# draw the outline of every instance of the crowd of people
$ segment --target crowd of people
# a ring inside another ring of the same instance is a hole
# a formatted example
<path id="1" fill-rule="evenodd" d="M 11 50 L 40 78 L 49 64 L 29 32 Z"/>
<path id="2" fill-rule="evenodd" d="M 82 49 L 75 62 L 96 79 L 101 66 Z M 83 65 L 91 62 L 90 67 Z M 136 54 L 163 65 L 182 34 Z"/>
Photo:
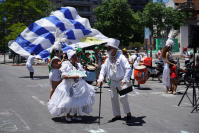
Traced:
<path id="1" fill-rule="evenodd" d="M 111 103 L 114 117 L 110 121 L 115 121 L 121 119 L 121 116 L 119 102 L 120 101 L 123 107 L 124 112 L 127 116 L 127 120 L 131 120 L 131 113 L 128 100 L 128 96 L 127 94 L 120 96 L 116 88 L 124 85 L 130 82 L 130 79 L 135 79 L 134 74 L 134 69 L 142 63 L 144 58 L 148 56 L 147 55 L 146 50 L 143 55 L 139 54 L 139 49 L 135 47 L 134 52 L 136 52 L 132 55 L 130 55 L 125 47 L 120 54 L 119 49 L 119 45 L 120 41 L 112 38 L 112 41 L 106 44 L 107 50 L 107 56 L 104 49 L 100 50 L 100 49 L 97 45 L 93 50 L 93 54 L 88 51 L 83 52 L 82 48 L 77 48 L 76 51 L 72 50 L 68 50 L 64 55 L 60 46 L 56 46 L 52 48 L 49 65 L 50 69 L 49 78 L 51 85 L 51 89 L 49 98 L 48 103 L 48 108 L 51 114 L 55 116 L 65 114 L 66 121 L 72 121 L 69 114 L 73 114 L 73 120 L 83 120 L 77 116 L 83 113 L 89 114 L 92 110 L 92 106 L 95 101 L 95 87 L 87 83 L 84 77 L 73 75 L 68 75 L 68 72 L 75 70 L 77 70 L 81 72 L 85 72 L 89 66 L 93 66 L 95 68 L 96 78 L 93 80 L 96 80 L 96 86 L 100 87 L 104 80 L 109 81 L 110 90 L 111 96 Z M 162 49 L 159 50 L 157 54 L 159 59 L 164 61 L 164 66 L 162 82 L 166 89 L 166 94 L 172 94 L 176 95 L 177 82 L 178 78 L 177 70 L 177 66 L 170 51 L 171 51 L 174 43 L 172 40 L 166 42 L 166 46 Z M 32 64 L 35 57 L 32 52 L 27 61 L 27 67 L 30 72 L 30 78 L 33 79 L 33 71 Z M 188 58 L 190 59 L 191 54 L 187 52 L 187 48 L 184 48 L 185 54 L 185 63 L 188 63 Z M 62 59 L 59 58 L 62 53 L 63 55 Z M 60 45 L 59 43 L 55 43 L 55 45 Z"/>

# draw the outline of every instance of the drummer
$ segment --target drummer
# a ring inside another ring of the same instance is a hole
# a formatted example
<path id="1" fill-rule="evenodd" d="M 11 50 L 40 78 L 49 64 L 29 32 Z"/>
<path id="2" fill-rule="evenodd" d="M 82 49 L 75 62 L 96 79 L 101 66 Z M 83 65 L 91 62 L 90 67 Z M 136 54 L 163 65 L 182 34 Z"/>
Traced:
<path id="1" fill-rule="evenodd" d="M 84 57 L 83 52 L 81 48 L 79 47 L 76 49 L 76 53 L 78 60 L 77 59 L 78 63 L 81 63 L 81 65 L 85 66 L 87 62 L 87 60 L 85 56 Z"/>
<path id="2" fill-rule="evenodd" d="M 92 50 L 95 52 L 92 56 L 91 59 L 92 57 L 93 63 L 95 63 L 97 67 L 96 68 L 96 81 L 98 79 L 100 72 L 102 63 L 103 63 L 102 53 L 100 51 L 99 47 L 97 46 Z"/>
<path id="3" fill-rule="evenodd" d="M 90 55 L 89 51 L 87 51 L 86 50 L 85 55 L 87 62 L 88 65 L 92 65 L 96 67 L 98 66 L 94 63 L 93 62 L 90 57 L 91 53 Z"/>
<path id="4" fill-rule="evenodd" d="M 143 56 L 139 55 L 139 51 L 138 48 L 135 48 L 134 50 L 135 54 L 130 57 L 129 62 L 132 66 L 132 74 L 131 78 L 133 81 L 133 86 L 135 81 L 134 74 L 134 63 L 136 62 L 137 58 L 137 57 L 141 57 L 137 59 L 140 59 L 139 62 L 142 62 L 142 57 Z M 140 85 L 138 82 L 138 87 L 140 87 Z"/>

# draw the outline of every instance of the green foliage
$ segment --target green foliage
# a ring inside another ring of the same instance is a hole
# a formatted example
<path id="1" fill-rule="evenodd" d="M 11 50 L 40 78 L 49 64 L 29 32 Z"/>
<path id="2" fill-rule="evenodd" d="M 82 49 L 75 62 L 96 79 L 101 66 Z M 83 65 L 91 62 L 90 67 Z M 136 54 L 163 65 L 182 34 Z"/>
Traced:
<path id="1" fill-rule="evenodd" d="M 169 7 L 165 8 L 165 5 L 163 1 L 162 0 L 158 0 L 158 2 L 154 2 L 154 4 L 152 1 L 147 4 L 144 9 L 142 16 L 145 27 L 151 28 L 150 29 L 153 36 L 161 36 L 161 31 L 166 27 L 171 26 L 169 27 L 174 27 L 175 29 L 179 29 L 180 27 L 180 26 L 184 25 L 185 21 L 185 13 L 181 12 L 178 12 L 178 10 L 171 7 Z"/>
<path id="2" fill-rule="evenodd" d="M 180 12 L 176 9 L 174 9 L 171 7 L 167 7 L 167 9 L 166 7 L 164 11 L 165 15 L 164 18 L 163 16 L 165 26 L 170 26 L 176 28 L 174 29 L 178 29 L 185 24 L 185 14 L 184 12 Z"/>
<path id="3" fill-rule="evenodd" d="M 27 26 L 26 26 L 22 23 L 18 22 L 17 24 L 14 24 L 10 27 L 7 29 L 11 32 L 10 33 L 7 37 L 6 35 L 6 40 L 7 42 L 11 40 L 15 40 L 17 37 Z"/>
<path id="4" fill-rule="evenodd" d="M 43 17 L 49 16 L 52 11 L 56 10 L 56 7 L 48 0 L 4 0 L 0 1 L 0 41 L 3 42 L 5 41 L 3 40 L 10 41 L 9 39 L 15 40 L 16 38 L 23 30 L 27 26 L 39 19 Z M 10 30 L 11 30 L 9 35 L 8 31 L 5 35 L 5 31 L 7 31 Z M 6 46 L 7 48 L 7 42 L 5 42 Z M 1 45 L 0 44 L 0 49 L 2 49 Z"/>
<path id="5" fill-rule="evenodd" d="M 2 14 L 6 19 L 6 23 L 8 23 L 11 25 L 14 23 L 20 22 L 24 23 L 28 23 L 29 24 L 43 17 L 46 17 L 44 13 L 48 14 L 47 13 L 49 9 L 48 9 L 51 3 L 47 0 L 7 0 L 2 4 L 0 4 L 0 11 Z"/>
<path id="6" fill-rule="evenodd" d="M 143 45 L 144 39 L 144 28 L 146 27 L 150 28 L 152 37 L 153 36 L 161 36 L 161 31 L 167 27 L 174 27 L 175 29 L 179 29 L 181 25 L 184 25 L 185 19 L 185 13 L 180 12 L 179 13 L 177 9 L 170 8 L 172 7 L 165 8 L 165 4 L 164 4 L 163 0 L 157 0 L 157 2 L 149 1 L 151 2 L 147 3 L 142 13 L 139 11 L 135 13 L 131 10 L 129 5 L 128 5 L 126 0 L 111 0 L 110 3 L 107 1 L 103 1 L 103 5 L 98 7 L 94 9 L 96 17 L 98 22 L 95 23 L 95 28 L 99 30 L 101 32 L 106 36 L 120 40 L 120 45 L 124 45 L 132 47 L 140 47 Z M 128 43 L 130 42 L 135 42 L 133 43 Z"/>
<path id="7" fill-rule="evenodd" d="M 135 43 L 130 42 L 129 45 L 129 49 L 139 48 L 144 46 L 145 44 L 146 43 L 137 42 L 133 42 Z"/>
<path id="8" fill-rule="evenodd" d="M 128 6 L 127 0 L 110 0 L 110 4 L 108 1 L 103 1 L 103 5 L 98 7 L 95 9 L 94 9 L 96 17 L 98 22 L 95 23 L 95 28 L 99 30 L 101 32 L 106 36 L 120 40 L 120 45 L 127 45 L 129 41 L 133 36 L 133 28 L 134 20 L 133 13 L 129 5 Z"/>
<path id="9" fill-rule="evenodd" d="M 164 13 L 165 5 L 164 3 L 160 2 L 154 2 L 154 4 L 151 0 L 151 2 L 147 3 L 145 7 L 142 15 L 143 21 L 145 26 L 149 28 L 151 31 L 151 35 L 154 35 L 155 36 L 161 32 L 163 27 L 165 26 L 163 22 Z M 152 26 L 155 26 L 156 24 L 156 28 Z"/>

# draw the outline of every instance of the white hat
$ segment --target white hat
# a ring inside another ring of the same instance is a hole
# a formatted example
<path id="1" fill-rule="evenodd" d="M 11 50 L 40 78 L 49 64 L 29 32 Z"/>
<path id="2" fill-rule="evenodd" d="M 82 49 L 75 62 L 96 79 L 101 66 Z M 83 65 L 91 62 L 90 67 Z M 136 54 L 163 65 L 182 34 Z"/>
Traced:
<path id="1" fill-rule="evenodd" d="M 67 54 L 69 61 L 73 55 L 77 53 L 75 52 L 77 51 L 69 50 L 68 49 Z"/>
<path id="2" fill-rule="evenodd" d="M 112 38 L 110 38 L 109 41 L 105 46 L 108 47 L 108 46 L 118 49 L 120 48 L 118 48 L 119 46 L 120 41 L 116 39 Z"/>

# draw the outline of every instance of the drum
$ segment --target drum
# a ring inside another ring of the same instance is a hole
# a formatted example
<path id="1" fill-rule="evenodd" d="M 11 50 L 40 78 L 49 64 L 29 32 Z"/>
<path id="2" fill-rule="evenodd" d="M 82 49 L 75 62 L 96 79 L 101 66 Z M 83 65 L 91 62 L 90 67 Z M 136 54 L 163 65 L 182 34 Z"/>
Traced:
<path id="1" fill-rule="evenodd" d="M 148 78 L 148 71 L 146 67 L 147 66 L 141 65 L 143 66 L 136 66 L 134 70 L 134 74 L 135 78 L 139 84 L 144 84 Z"/>
<path id="2" fill-rule="evenodd" d="M 96 68 L 95 67 L 91 65 L 87 65 L 86 69 L 86 73 L 87 77 L 85 77 L 85 81 L 89 82 L 87 83 L 92 83 L 96 78 Z"/>

